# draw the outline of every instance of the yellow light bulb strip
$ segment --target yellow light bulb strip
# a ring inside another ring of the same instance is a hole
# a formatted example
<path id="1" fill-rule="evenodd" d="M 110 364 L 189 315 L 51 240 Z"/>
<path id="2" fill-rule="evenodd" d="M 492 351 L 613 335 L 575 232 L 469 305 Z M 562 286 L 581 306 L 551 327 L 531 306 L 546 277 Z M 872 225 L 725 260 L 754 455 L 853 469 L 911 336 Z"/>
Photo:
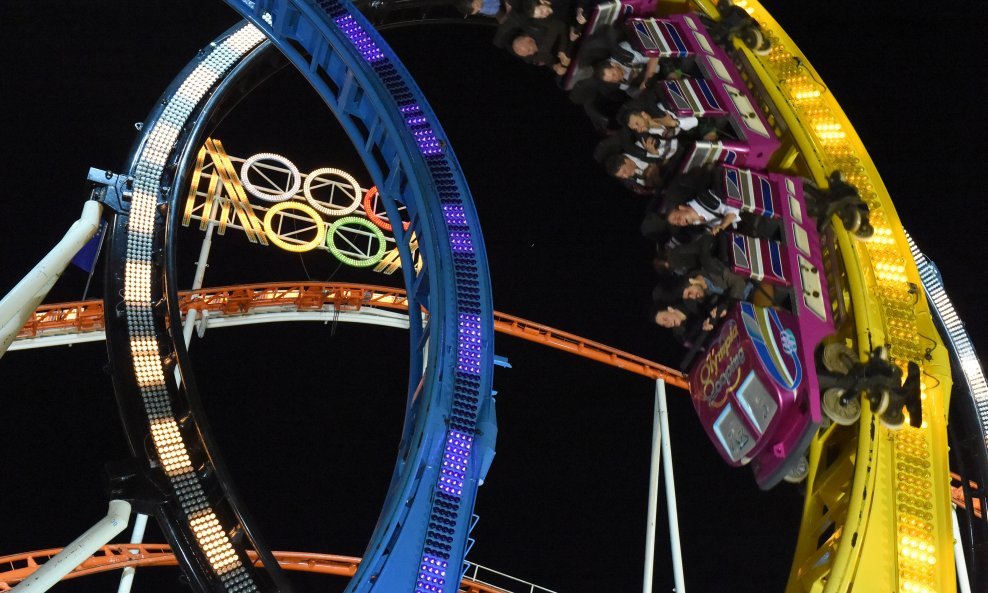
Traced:
<path id="1" fill-rule="evenodd" d="M 869 487 L 866 495 L 890 497 L 890 514 L 900 527 L 899 538 L 892 541 L 898 592 L 940 592 L 952 588 L 949 510 L 945 476 L 946 458 L 943 419 L 950 387 L 949 368 L 941 361 L 927 359 L 929 348 L 938 344 L 936 331 L 929 319 L 919 280 L 900 223 L 870 158 L 840 109 L 816 73 L 778 25 L 755 0 L 746 0 L 744 7 L 760 23 L 762 31 L 773 47 L 765 59 L 742 49 L 782 114 L 786 126 L 804 159 L 805 171 L 820 185 L 831 171 L 840 170 L 869 206 L 874 235 L 869 241 L 854 241 L 850 251 L 841 248 L 865 286 L 857 293 L 866 299 L 852 301 L 859 341 L 864 327 L 873 345 L 889 344 L 891 357 L 904 368 L 907 360 L 921 363 L 924 374 L 924 425 L 920 428 L 907 427 L 894 434 L 881 429 L 879 439 L 893 445 L 880 459 L 894 465 L 889 486 L 881 486 L 882 494 Z M 869 572 L 881 583 L 881 569 L 855 559 L 862 549 L 861 543 L 831 550 L 814 560 L 815 541 L 803 547 L 803 558 L 797 554 L 790 590 L 840 591 L 854 581 L 859 587 Z M 853 510 L 855 506 L 874 509 L 876 522 L 886 520 L 885 512 L 846 496 L 841 502 L 848 523 L 846 533 L 859 533 L 866 528 L 869 516 Z M 844 454 L 858 456 L 858 463 L 871 461 L 860 457 L 870 451 L 866 446 L 871 437 L 864 433 L 855 453 L 850 446 Z M 806 514 L 800 534 L 813 533 L 815 519 Z M 808 499 L 807 514 L 813 505 L 842 513 L 838 508 Z M 708 13 L 717 14 L 712 1 L 697 0 Z M 935 388 L 925 389 L 926 377 Z M 866 415 L 862 420 L 862 430 L 867 430 Z M 834 532 L 839 541 L 842 528 Z M 834 430 L 822 438 L 833 438 Z"/>
<path id="2" fill-rule="evenodd" d="M 214 165 L 217 175 L 222 181 L 222 186 L 226 191 L 228 199 L 222 201 L 222 211 L 220 215 L 220 225 L 218 231 L 222 235 L 226 228 L 231 206 L 251 242 L 259 242 L 263 245 L 267 245 L 268 241 L 262 223 L 255 213 L 231 159 L 226 152 L 220 140 L 211 138 L 206 138 L 205 147 Z M 210 196 L 215 188 L 215 177 L 210 182 Z"/>

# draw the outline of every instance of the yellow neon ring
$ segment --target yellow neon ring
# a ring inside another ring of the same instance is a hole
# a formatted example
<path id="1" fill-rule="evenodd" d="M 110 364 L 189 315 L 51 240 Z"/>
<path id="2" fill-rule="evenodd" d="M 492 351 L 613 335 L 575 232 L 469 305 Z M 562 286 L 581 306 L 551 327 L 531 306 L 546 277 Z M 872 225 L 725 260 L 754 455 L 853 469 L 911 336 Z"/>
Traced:
<path id="1" fill-rule="evenodd" d="M 263 222 L 265 231 L 273 244 L 287 251 L 299 253 L 309 251 L 323 244 L 326 237 L 325 223 L 314 208 L 302 202 L 286 201 L 275 204 L 267 211 Z M 314 238 L 303 244 L 294 244 L 286 242 L 273 230 L 272 223 L 274 214 L 286 209 L 293 209 L 301 211 L 311 217 L 316 224 L 317 234 Z"/>

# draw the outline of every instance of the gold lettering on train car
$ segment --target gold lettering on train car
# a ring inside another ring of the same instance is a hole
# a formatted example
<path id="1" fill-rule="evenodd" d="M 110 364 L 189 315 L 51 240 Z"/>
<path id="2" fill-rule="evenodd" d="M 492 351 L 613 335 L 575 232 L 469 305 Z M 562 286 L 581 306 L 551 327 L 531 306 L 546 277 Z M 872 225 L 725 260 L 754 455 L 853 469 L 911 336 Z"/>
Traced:
<path id="1" fill-rule="evenodd" d="M 694 394 L 695 399 L 702 402 L 707 402 L 710 407 L 718 408 L 724 405 L 728 395 L 736 389 L 741 379 L 741 368 L 745 360 L 744 350 L 740 346 L 740 339 L 739 330 L 736 322 L 732 319 L 726 326 L 719 342 L 709 353 L 699 369 L 699 377 L 702 393 Z"/>

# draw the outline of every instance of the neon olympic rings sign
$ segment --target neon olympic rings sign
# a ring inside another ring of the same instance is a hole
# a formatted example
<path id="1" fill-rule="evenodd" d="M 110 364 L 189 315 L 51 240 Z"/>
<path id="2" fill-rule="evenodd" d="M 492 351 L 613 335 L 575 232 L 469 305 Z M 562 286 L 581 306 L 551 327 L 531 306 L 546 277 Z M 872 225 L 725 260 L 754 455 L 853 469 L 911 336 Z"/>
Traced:
<path id="1" fill-rule="evenodd" d="M 400 267 L 400 258 L 390 236 L 391 224 L 383 213 L 378 212 L 376 186 L 364 192 L 355 178 L 343 170 L 325 167 L 303 175 L 289 159 L 275 153 L 258 153 L 246 159 L 228 156 L 220 140 L 209 138 L 200 150 L 191 180 L 182 220 L 183 226 L 190 226 L 193 220 L 199 221 L 199 229 L 204 230 L 212 223 L 221 235 L 228 227 L 243 231 L 252 243 L 272 244 L 286 251 L 299 253 L 320 249 L 328 251 L 341 262 L 354 267 L 374 267 L 375 271 L 391 274 Z M 251 202 L 249 196 L 270 204 L 265 206 Z"/>

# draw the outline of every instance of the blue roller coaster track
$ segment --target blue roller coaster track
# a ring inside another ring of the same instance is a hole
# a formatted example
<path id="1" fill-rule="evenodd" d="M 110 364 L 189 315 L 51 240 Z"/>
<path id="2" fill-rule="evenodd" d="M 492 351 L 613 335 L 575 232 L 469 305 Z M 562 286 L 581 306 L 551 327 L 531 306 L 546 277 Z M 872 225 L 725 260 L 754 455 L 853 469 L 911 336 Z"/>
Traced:
<path id="1" fill-rule="evenodd" d="M 465 179 L 436 117 L 409 74 L 367 20 L 348 1 L 306 1 L 228 2 L 253 25 L 234 27 L 205 49 L 166 90 L 161 102 L 144 124 L 127 173 L 108 180 L 125 198 L 117 203 L 106 276 L 107 311 L 116 311 L 106 326 L 117 397 L 133 454 L 144 461 L 114 474 L 118 495 L 148 504 L 181 559 L 185 572 L 197 589 L 220 591 L 286 590 L 288 586 L 275 568 L 259 569 L 246 560 L 247 537 L 263 556 L 265 550 L 225 473 L 205 420 L 180 332 L 168 329 L 180 327 L 174 271 L 176 216 L 180 182 L 207 130 L 257 75 L 256 68 L 272 45 L 300 71 L 327 104 L 349 136 L 380 191 L 391 220 L 407 219 L 409 226 L 393 225 L 409 300 L 411 350 L 406 415 L 398 457 L 383 509 L 358 571 L 347 591 L 457 592 L 469 539 L 476 493 L 493 457 L 497 431 L 491 385 L 493 358 L 493 312 L 486 256 L 478 220 Z M 148 497 L 141 484 L 154 483 L 157 494 Z"/>

